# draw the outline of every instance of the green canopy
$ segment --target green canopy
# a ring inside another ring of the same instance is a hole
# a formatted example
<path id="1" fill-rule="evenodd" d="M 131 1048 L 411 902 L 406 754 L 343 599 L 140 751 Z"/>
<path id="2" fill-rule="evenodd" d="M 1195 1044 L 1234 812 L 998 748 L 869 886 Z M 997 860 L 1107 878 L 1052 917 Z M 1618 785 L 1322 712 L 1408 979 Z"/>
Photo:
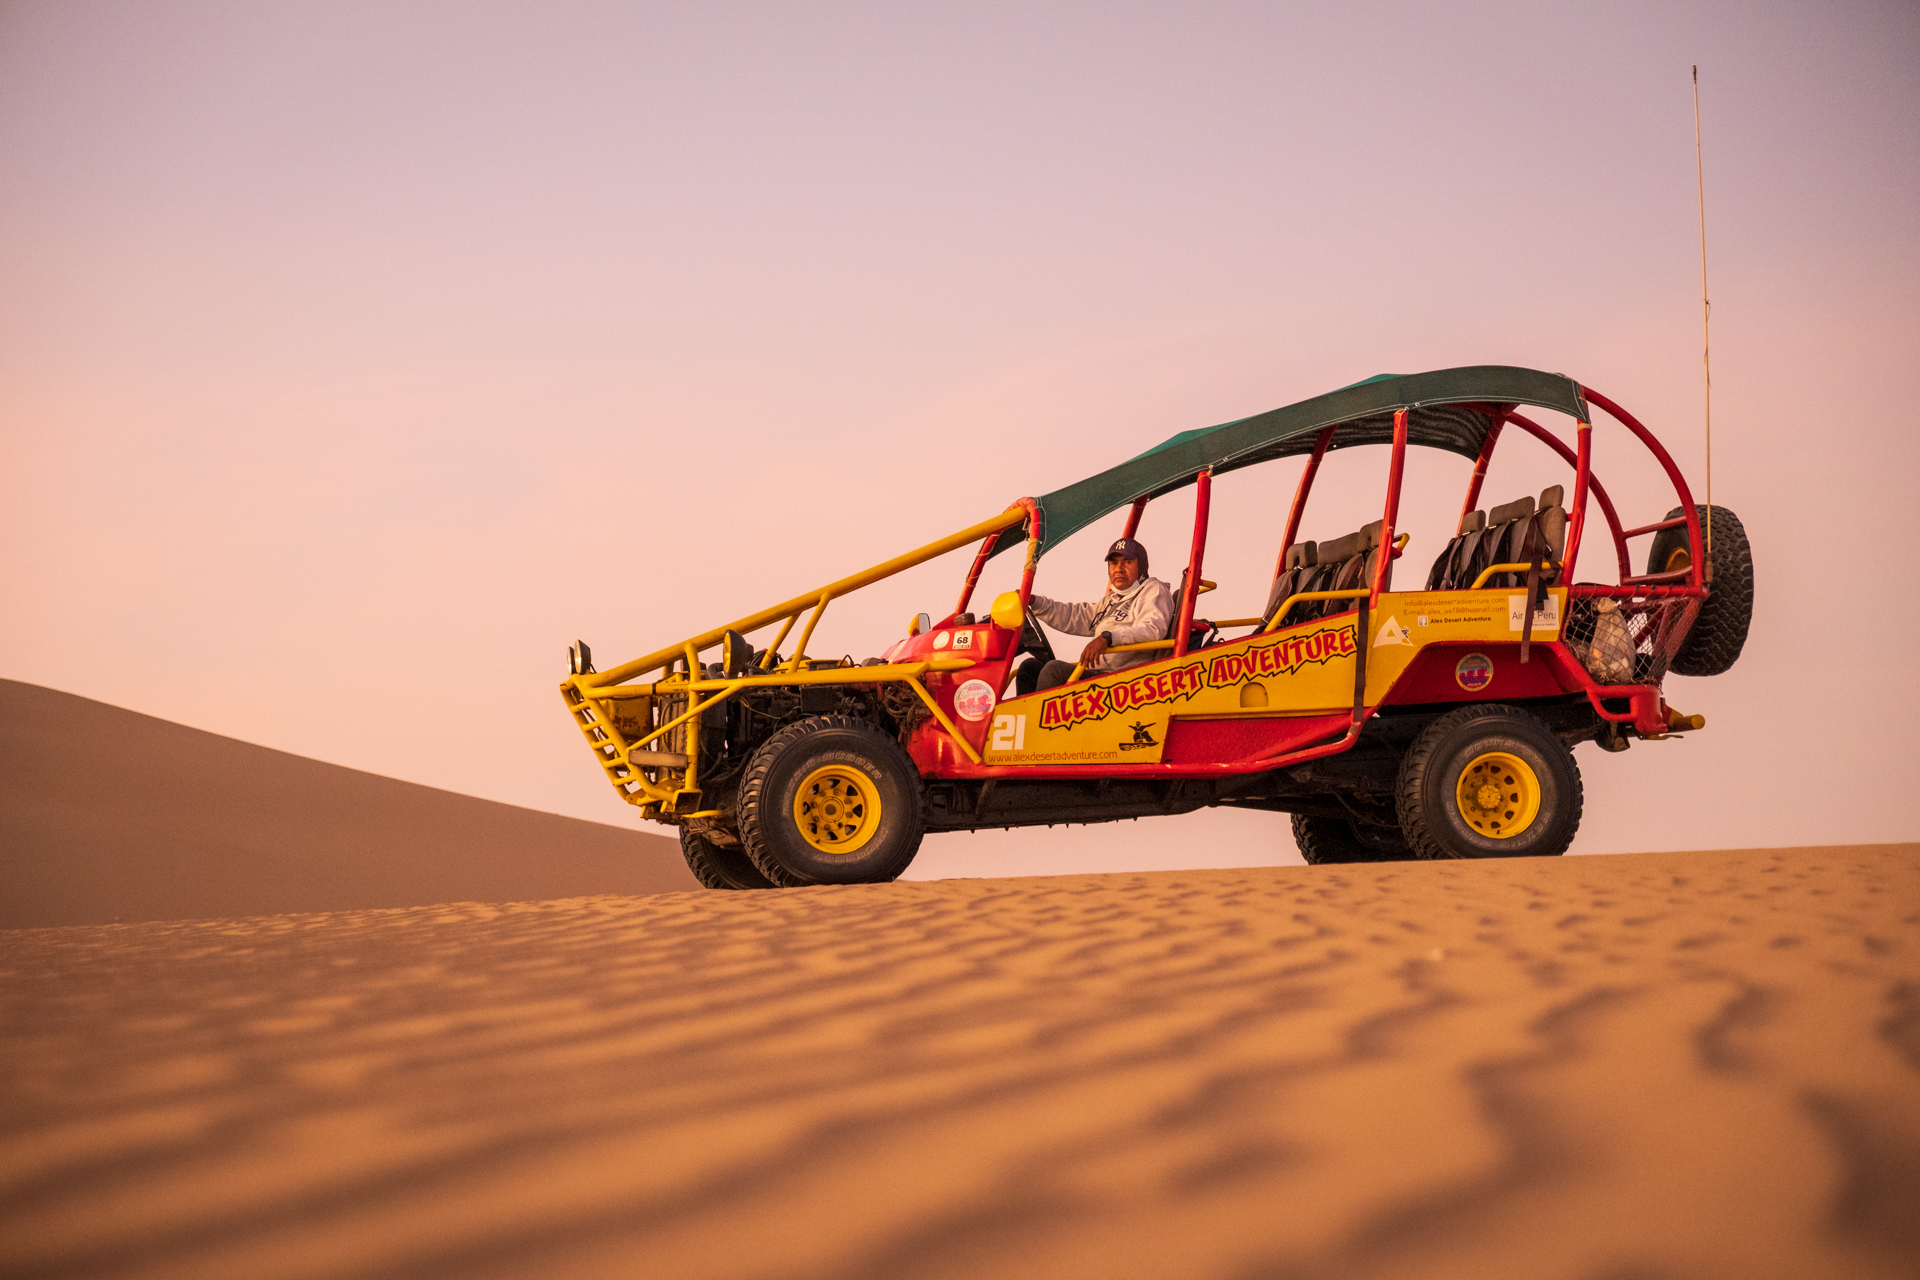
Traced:
<path id="1" fill-rule="evenodd" d="M 1589 420 L 1579 384 L 1566 376 L 1507 366 L 1471 366 L 1410 375 L 1380 375 L 1313 399 L 1216 426 L 1186 431 L 1115 467 L 1036 499 L 1041 515 L 1041 553 L 1101 517 L 1142 497 L 1158 497 L 1192 482 L 1203 469 L 1217 474 L 1273 459 L 1311 452 L 1319 430 L 1337 424 L 1328 450 L 1392 442 L 1394 413 L 1409 409 L 1408 444 L 1443 449 L 1476 459 L 1496 415 L 1526 404 Z M 1017 526 L 1000 535 L 994 554 L 1026 541 L 1024 528 Z"/>

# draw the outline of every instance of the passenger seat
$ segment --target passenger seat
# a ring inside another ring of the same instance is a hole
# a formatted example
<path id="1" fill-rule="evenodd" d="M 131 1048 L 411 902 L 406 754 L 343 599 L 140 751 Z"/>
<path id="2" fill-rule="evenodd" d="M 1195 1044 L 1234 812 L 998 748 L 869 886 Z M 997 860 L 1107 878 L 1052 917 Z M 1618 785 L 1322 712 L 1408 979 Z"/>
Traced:
<path id="1" fill-rule="evenodd" d="M 1459 533 L 1448 543 L 1434 563 L 1427 581 L 1426 590 L 1432 591 L 1457 589 L 1461 585 L 1460 578 L 1466 566 L 1475 560 L 1487 522 L 1486 512 L 1475 510 L 1463 517 Z M 1466 580 L 1468 585 L 1472 580 L 1470 576 Z"/>
<path id="2" fill-rule="evenodd" d="M 1461 585 L 1470 588 L 1473 578 L 1488 565 L 1499 563 L 1530 563 L 1537 552 L 1543 564 L 1539 582 L 1549 584 L 1557 578 L 1557 571 L 1546 562 L 1558 563 L 1563 555 L 1569 516 L 1563 506 L 1564 487 L 1554 484 L 1541 492 L 1538 500 L 1526 497 L 1493 509 L 1489 514 L 1489 524 L 1499 526 L 1490 539 L 1490 551 Z M 1512 588 L 1525 584 L 1525 573 L 1510 571 L 1494 575 L 1487 583 L 1488 587 Z"/>
<path id="3" fill-rule="evenodd" d="M 1318 565 L 1317 545 L 1312 540 L 1288 546 L 1283 559 L 1284 568 L 1275 578 L 1262 616 L 1265 623 L 1271 623 L 1275 611 L 1289 597 L 1297 592 L 1310 589 L 1303 584 L 1311 578 Z"/>

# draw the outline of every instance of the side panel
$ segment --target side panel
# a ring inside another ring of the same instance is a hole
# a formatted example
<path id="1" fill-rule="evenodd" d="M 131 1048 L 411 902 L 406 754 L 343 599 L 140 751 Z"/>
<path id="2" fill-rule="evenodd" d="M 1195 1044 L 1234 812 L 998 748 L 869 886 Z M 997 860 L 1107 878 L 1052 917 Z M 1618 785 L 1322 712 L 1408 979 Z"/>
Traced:
<path id="1" fill-rule="evenodd" d="M 1352 711 L 1358 612 L 1351 611 L 1257 636 L 1251 636 L 1056 689 L 1008 700 L 996 706 L 981 749 L 987 766 L 1060 765 L 1220 764 L 1302 748 L 1329 735 L 1326 726 Z M 1430 646 L 1437 655 L 1419 664 L 1421 688 L 1438 682 L 1425 672 L 1440 663 L 1455 693 L 1431 701 L 1533 696 L 1562 692 L 1546 665 L 1492 660 L 1455 670 L 1465 653 L 1517 644 L 1524 619 L 1524 591 L 1383 593 L 1369 617 L 1366 704 L 1375 707 Z M 1542 645 L 1557 639 L 1566 592 L 1556 588 L 1534 620 L 1534 639 Z M 1501 675 L 1508 667 L 1523 671 L 1523 678 Z M 1417 700 L 1396 691 L 1395 701 Z"/>
<path id="2" fill-rule="evenodd" d="M 1507 701 L 1554 696 L 1580 690 L 1565 687 L 1538 645 L 1525 665 L 1519 661 L 1519 645 L 1510 641 L 1441 644 L 1422 649 L 1383 701 L 1390 704 L 1425 704 L 1455 702 Z"/>
<path id="3" fill-rule="evenodd" d="M 1170 723 L 1175 716 L 1204 715 L 1261 718 L 1351 707 L 1356 636 L 1353 615 L 1344 615 L 1202 650 L 1001 703 L 995 723 L 1011 723 L 1013 733 L 989 735 L 985 757 L 988 764 L 1153 764 L 1162 762 Z"/>
<path id="4" fill-rule="evenodd" d="M 1163 760 L 1173 764 L 1218 764 L 1255 760 L 1301 749 L 1339 736 L 1347 731 L 1351 723 L 1351 713 L 1316 716 L 1246 718 L 1174 718 L 1168 727 Z"/>

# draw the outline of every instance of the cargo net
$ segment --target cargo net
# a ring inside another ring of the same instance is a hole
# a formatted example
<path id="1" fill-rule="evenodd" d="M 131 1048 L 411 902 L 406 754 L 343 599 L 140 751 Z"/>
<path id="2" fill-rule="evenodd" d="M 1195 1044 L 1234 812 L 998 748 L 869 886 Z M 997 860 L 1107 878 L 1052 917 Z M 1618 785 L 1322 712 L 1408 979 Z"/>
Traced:
<path id="1" fill-rule="evenodd" d="M 1563 641 L 1596 682 L 1605 685 L 1659 685 L 1698 614 L 1700 601 L 1690 596 L 1653 599 L 1619 599 L 1604 597 L 1576 597 L 1570 601 L 1567 621 L 1561 632 Z"/>

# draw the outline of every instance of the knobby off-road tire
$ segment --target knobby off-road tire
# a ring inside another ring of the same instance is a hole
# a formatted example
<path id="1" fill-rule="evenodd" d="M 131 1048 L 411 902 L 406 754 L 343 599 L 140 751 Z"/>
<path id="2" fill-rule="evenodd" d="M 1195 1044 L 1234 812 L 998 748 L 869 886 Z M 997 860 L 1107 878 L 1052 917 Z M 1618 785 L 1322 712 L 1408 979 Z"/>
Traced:
<path id="1" fill-rule="evenodd" d="M 924 832 L 919 773 L 897 741 L 860 720 L 844 715 L 821 715 L 797 721 L 772 736 L 755 752 L 739 787 L 741 843 L 760 872 L 777 887 L 892 881 L 907 868 L 917 851 Z"/>
<path id="2" fill-rule="evenodd" d="M 1582 782 L 1571 751 L 1542 720 L 1519 707 L 1481 703 L 1442 715 L 1419 734 L 1403 759 L 1398 776 L 1397 804 L 1401 827 L 1417 856 L 1428 859 L 1548 856 L 1564 854 L 1578 831 L 1583 805 Z"/>
<path id="3" fill-rule="evenodd" d="M 680 842 L 683 856 L 696 879 L 706 888 L 716 890 L 751 890 L 772 888 L 772 884 L 759 870 L 741 848 L 731 848 L 715 845 L 700 835 L 681 827 Z"/>
<path id="4" fill-rule="evenodd" d="M 1754 574 L 1750 544 L 1739 517 L 1726 508 L 1712 506 L 1712 578 L 1709 595 L 1669 667 L 1675 674 L 1691 676 L 1712 676 L 1726 672 L 1740 656 L 1748 635 L 1753 612 Z M 1658 531 L 1648 554 L 1648 573 L 1667 571 L 1676 553 L 1684 555 L 1690 550 L 1685 526 Z M 1695 506 L 1705 538 L 1708 506 Z M 1664 518 L 1672 519 L 1684 514 L 1684 507 L 1676 507 Z"/>
<path id="5" fill-rule="evenodd" d="M 1304 860 L 1311 865 L 1344 864 L 1411 860 L 1416 856 L 1403 835 L 1391 829 L 1317 815 L 1293 814 L 1292 829 L 1295 842 Z"/>

